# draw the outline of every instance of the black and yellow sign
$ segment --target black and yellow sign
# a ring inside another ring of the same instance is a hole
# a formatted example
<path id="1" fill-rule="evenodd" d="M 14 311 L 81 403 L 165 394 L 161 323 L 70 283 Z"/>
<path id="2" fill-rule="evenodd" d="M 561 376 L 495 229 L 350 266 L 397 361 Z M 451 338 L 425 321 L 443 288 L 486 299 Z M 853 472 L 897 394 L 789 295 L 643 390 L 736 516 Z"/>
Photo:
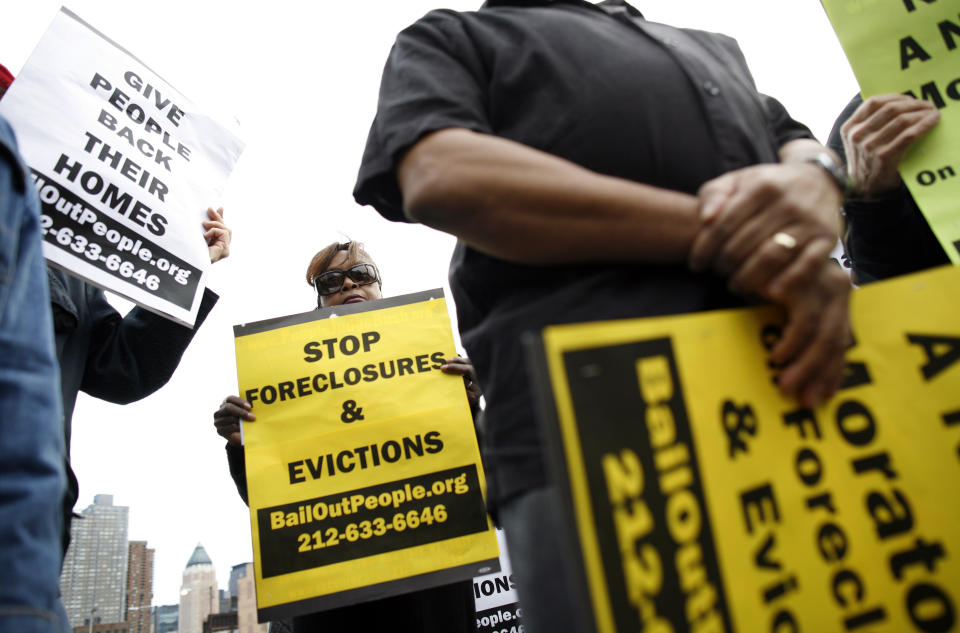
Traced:
<path id="1" fill-rule="evenodd" d="M 833 399 L 813 411 L 779 396 L 764 352 L 780 334 L 780 313 L 771 307 L 662 318 L 548 327 L 535 350 L 554 471 L 569 502 L 564 511 L 582 553 L 583 579 L 599 631 L 793 632 L 798 631 L 942 632 L 958 630 L 960 583 L 960 322 L 960 270 L 948 267 L 858 289 L 851 303 L 857 345 L 849 351 L 846 383 Z"/>
<path id="2" fill-rule="evenodd" d="M 320 310 L 235 328 L 240 395 L 252 403 L 258 420 L 243 426 L 259 614 L 261 620 L 326 609 L 466 579 L 498 567 L 496 537 L 488 521 L 483 498 L 485 485 L 474 429 L 462 379 L 439 371 L 445 359 L 456 354 L 442 290 L 413 295 Z"/>

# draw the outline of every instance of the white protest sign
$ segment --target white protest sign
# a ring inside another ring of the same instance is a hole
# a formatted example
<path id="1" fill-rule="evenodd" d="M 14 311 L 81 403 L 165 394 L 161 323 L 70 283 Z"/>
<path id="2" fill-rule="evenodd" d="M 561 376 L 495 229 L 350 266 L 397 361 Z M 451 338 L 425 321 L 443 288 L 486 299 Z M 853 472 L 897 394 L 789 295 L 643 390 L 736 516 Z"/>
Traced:
<path id="1" fill-rule="evenodd" d="M 14 126 L 23 156 L 31 168 L 41 201 L 44 256 L 51 262 L 96 285 L 125 296 L 136 303 L 186 325 L 195 323 L 210 258 L 202 236 L 207 207 L 215 205 L 244 146 L 235 133 L 197 110 L 191 102 L 133 56 L 66 9 L 61 9 L 0 104 L 0 113 Z"/>
<path id="2" fill-rule="evenodd" d="M 500 571 L 482 576 L 474 577 L 473 582 L 476 617 L 476 633 L 499 633 L 504 630 L 508 633 L 522 633 L 522 611 L 517 594 L 505 537 L 502 530 L 498 529 L 496 533 L 500 551 Z"/>

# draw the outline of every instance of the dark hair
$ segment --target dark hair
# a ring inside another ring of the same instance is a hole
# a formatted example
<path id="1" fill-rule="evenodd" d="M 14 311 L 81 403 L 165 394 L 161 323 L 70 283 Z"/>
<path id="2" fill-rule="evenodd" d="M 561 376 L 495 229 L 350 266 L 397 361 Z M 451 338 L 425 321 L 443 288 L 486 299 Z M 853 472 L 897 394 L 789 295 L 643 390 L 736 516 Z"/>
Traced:
<path id="1" fill-rule="evenodd" d="M 346 252 L 348 262 L 354 262 L 365 261 L 373 263 L 373 261 L 369 254 L 364 249 L 363 244 L 355 241 L 351 241 L 343 243 L 335 242 L 323 248 L 314 255 L 309 264 L 306 273 L 306 282 L 312 287 L 314 287 L 314 278 L 321 273 L 325 272 L 338 252 L 342 251 Z"/>

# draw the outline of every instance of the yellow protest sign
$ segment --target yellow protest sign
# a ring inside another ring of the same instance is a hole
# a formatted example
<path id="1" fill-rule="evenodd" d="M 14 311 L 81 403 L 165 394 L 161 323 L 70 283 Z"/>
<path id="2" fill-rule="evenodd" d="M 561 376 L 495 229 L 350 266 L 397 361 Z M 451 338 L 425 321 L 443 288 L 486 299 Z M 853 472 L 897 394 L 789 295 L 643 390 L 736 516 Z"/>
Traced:
<path id="1" fill-rule="evenodd" d="M 960 14 L 955 0 L 821 0 L 859 83 L 864 98 L 885 93 L 907 93 L 934 103 L 940 110 L 941 118 L 936 128 L 917 143 L 900 165 L 900 174 L 952 262 L 960 264 L 960 125 Z"/>
<path id="2" fill-rule="evenodd" d="M 456 355 L 445 302 L 439 290 L 344 306 L 234 327 L 240 394 L 253 404 L 258 421 L 243 424 L 259 618 L 263 620 L 320 610 L 449 583 L 498 569 L 498 547 L 484 505 L 485 484 L 472 419 L 461 378 L 439 372 L 445 358 Z"/>
<path id="3" fill-rule="evenodd" d="M 771 307 L 662 318 L 547 327 L 531 356 L 539 362 L 538 382 L 555 479 L 567 496 L 567 522 L 582 554 L 582 582 L 600 632 L 629 631 L 817 631 L 924 632 L 957 630 L 960 580 L 960 388 L 960 269 L 948 267 L 858 289 L 851 304 L 857 344 L 849 352 L 845 386 L 829 403 L 810 411 L 779 395 L 764 352 L 780 334 L 781 313 Z"/>

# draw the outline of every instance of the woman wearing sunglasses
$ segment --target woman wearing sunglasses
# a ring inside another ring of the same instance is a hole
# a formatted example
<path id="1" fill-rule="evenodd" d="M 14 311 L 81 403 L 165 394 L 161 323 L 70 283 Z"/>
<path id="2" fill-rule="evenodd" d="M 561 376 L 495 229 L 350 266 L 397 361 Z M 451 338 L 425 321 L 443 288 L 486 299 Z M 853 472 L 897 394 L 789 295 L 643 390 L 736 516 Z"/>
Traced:
<path id="1" fill-rule="evenodd" d="M 317 253 L 312 259 L 306 273 L 308 283 L 312 285 L 317 293 L 318 308 L 341 305 L 382 298 L 381 288 L 382 284 L 378 270 L 370 257 L 357 242 L 331 244 Z"/>
<path id="2" fill-rule="evenodd" d="M 475 609 L 471 580 L 393 597 L 296 617 L 292 623 L 294 633 L 323 633 L 339 631 L 369 631 L 394 630 L 454 633 L 471 631 Z M 306 281 L 317 291 L 317 308 L 322 308 L 380 299 L 382 282 L 378 268 L 359 242 L 332 243 L 314 255 L 307 268 Z M 255 420 L 250 403 L 232 394 L 226 398 L 214 415 L 214 423 L 218 434 L 227 439 L 226 447 L 231 475 L 244 502 L 248 504 L 243 447 L 240 443 L 240 419 L 250 422 Z M 476 383 L 472 365 L 467 358 L 454 357 L 446 360 L 441 370 L 446 373 L 463 376 L 471 406 L 475 414 L 479 411 L 480 390 Z"/>

